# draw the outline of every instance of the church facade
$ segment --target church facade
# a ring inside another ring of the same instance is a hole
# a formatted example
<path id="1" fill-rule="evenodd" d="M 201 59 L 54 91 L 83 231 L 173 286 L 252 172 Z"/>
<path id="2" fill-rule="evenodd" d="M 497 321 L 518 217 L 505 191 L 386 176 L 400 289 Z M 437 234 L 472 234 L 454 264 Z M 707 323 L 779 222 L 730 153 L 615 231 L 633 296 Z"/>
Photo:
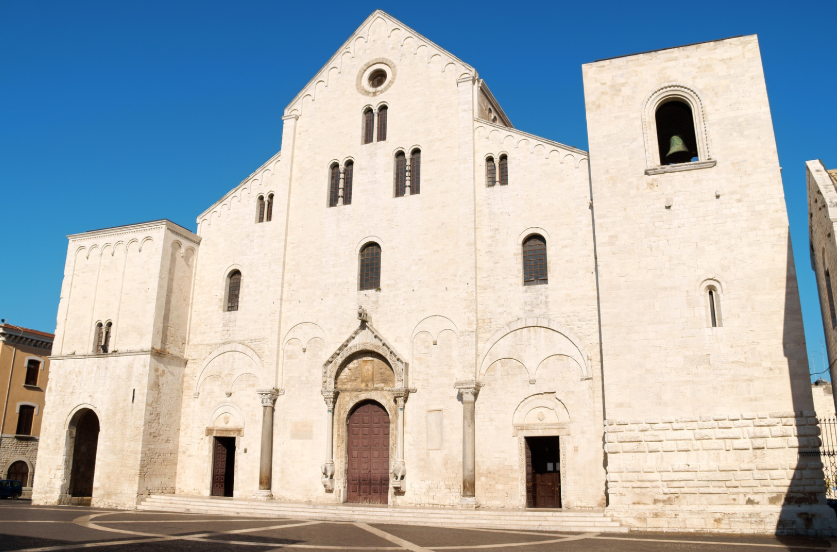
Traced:
<path id="1" fill-rule="evenodd" d="M 152 493 L 324 502 L 500 508 L 608 509 L 628 526 L 742 530 L 832 530 L 837 523 L 824 502 L 821 464 L 802 460 L 799 451 L 819 446 L 782 184 L 757 38 L 747 36 L 595 62 L 583 66 L 590 153 L 515 129 L 475 69 L 383 12 L 374 12 L 283 112 L 282 150 L 198 217 L 196 234 L 166 220 L 71 235 L 67 254 L 33 499 L 39 505 L 74 502 L 131 509 Z"/>

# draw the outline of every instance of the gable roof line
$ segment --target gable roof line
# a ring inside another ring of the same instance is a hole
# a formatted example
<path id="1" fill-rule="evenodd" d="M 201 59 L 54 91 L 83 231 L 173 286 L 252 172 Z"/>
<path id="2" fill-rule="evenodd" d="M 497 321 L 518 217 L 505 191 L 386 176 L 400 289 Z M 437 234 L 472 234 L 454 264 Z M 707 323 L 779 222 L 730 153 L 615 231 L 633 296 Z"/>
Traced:
<path id="1" fill-rule="evenodd" d="M 479 79 L 480 88 L 494 105 L 498 111 L 498 112 L 501 117 L 506 123 L 508 127 L 513 129 L 514 127 L 510 120 L 499 103 L 493 95 L 484 79 Z"/>
<path id="2" fill-rule="evenodd" d="M 569 151 L 581 154 L 585 157 L 589 159 L 589 152 L 561 143 L 551 140 L 514 128 L 507 127 L 479 118 L 475 118 L 476 122 L 486 125 L 501 131 L 514 132 L 528 138 L 532 138 L 550 145 L 562 148 Z"/>
<path id="3" fill-rule="evenodd" d="M 345 52 L 357 37 L 359 31 L 372 21 L 379 15 L 398 25 L 407 32 L 411 34 L 416 38 L 425 42 L 429 45 L 434 47 L 454 60 L 473 72 L 477 76 L 476 69 L 433 42 L 384 11 L 377 9 L 365 19 L 329 59 L 301 89 L 297 95 L 291 100 L 284 110 L 284 114 L 287 115 L 290 109 L 304 94 L 323 72 L 327 70 L 337 58 Z M 356 51 L 351 51 L 353 58 Z"/>
<path id="4" fill-rule="evenodd" d="M 228 191 L 227 193 L 214 203 L 197 217 L 196 221 L 199 225 L 201 219 L 226 200 L 252 178 L 269 164 L 280 157 L 282 151 L 279 151 L 266 161 L 237 185 Z"/>

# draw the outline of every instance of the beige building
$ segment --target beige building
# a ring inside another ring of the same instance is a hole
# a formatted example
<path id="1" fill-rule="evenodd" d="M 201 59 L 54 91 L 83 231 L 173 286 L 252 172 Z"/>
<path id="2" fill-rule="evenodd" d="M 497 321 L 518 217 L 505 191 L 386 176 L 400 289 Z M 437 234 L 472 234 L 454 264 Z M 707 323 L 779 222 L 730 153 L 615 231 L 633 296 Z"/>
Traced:
<path id="1" fill-rule="evenodd" d="M 52 362 L 55 393 L 48 405 L 34 500 L 40 505 L 87 500 L 98 506 L 133 508 L 153 495 L 225 496 L 312 503 L 386 503 L 394 507 L 547 508 L 608 512 L 630 528 L 767 532 L 828 532 L 837 529 L 834 513 L 825 505 L 821 464 L 799 460 L 798 450 L 819 446 L 782 185 L 757 38 L 748 36 L 605 60 L 582 66 L 591 153 L 515 129 L 477 70 L 383 12 L 374 12 L 284 109 L 281 150 L 197 218 L 196 234 L 165 220 L 70 235 Z"/>
<path id="2" fill-rule="evenodd" d="M 4 387 L 4 398 L 0 428 L 0 479 L 14 479 L 22 482 L 25 497 L 30 496 L 35 474 L 36 460 L 41 429 L 50 364 L 49 357 L 54 335 L 8 324 L 3 319 L 0 323 L 0 381 Z"/>

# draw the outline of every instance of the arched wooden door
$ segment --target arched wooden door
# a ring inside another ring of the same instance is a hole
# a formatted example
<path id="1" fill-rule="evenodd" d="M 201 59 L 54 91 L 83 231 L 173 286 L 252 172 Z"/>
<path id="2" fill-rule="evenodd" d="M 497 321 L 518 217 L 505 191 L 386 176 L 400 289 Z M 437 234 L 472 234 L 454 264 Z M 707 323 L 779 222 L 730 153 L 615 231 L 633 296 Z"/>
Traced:
<path id="1" fill-rule="evenodd" d="M 23 487 L 29 486 L 29 469 L 27 464 L 22 461 L 16 461 L 8 469 L 7 479 L 19 481 Z"/>
<path id="2" fill-rule="evenodd" d="M 390 420 L 387 412 L 379 403 L 367 402 L 357 406 L 350 416 L 348 431 L 348 502 L 359 503 L 373 503 L 386 504 L 388 500 L 389 472 L 389 438 Z"/>

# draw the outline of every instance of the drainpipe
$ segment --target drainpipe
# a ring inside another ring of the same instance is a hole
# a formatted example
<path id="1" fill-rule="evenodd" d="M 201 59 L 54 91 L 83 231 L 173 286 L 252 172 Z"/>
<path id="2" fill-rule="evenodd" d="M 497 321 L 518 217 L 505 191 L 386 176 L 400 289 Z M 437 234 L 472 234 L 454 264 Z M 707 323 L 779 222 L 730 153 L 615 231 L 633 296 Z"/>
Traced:
<path id="1" fill-rule="evenodd" d="M 2 421 L 0 421 L 0 441 L 2 441 L 2 433 L 4 426 L 5 428 L 6 415 L 8 408 L 8 400 L 10 392 L 11 383 L 14 366 L 16 355 L 17 347 L 13 345 L 13 353 L 7 387 L 4 403 L 3 413 L 2 417 Z M 21 337 L 22 337 L 22 332 L 20 333 Z"/>

